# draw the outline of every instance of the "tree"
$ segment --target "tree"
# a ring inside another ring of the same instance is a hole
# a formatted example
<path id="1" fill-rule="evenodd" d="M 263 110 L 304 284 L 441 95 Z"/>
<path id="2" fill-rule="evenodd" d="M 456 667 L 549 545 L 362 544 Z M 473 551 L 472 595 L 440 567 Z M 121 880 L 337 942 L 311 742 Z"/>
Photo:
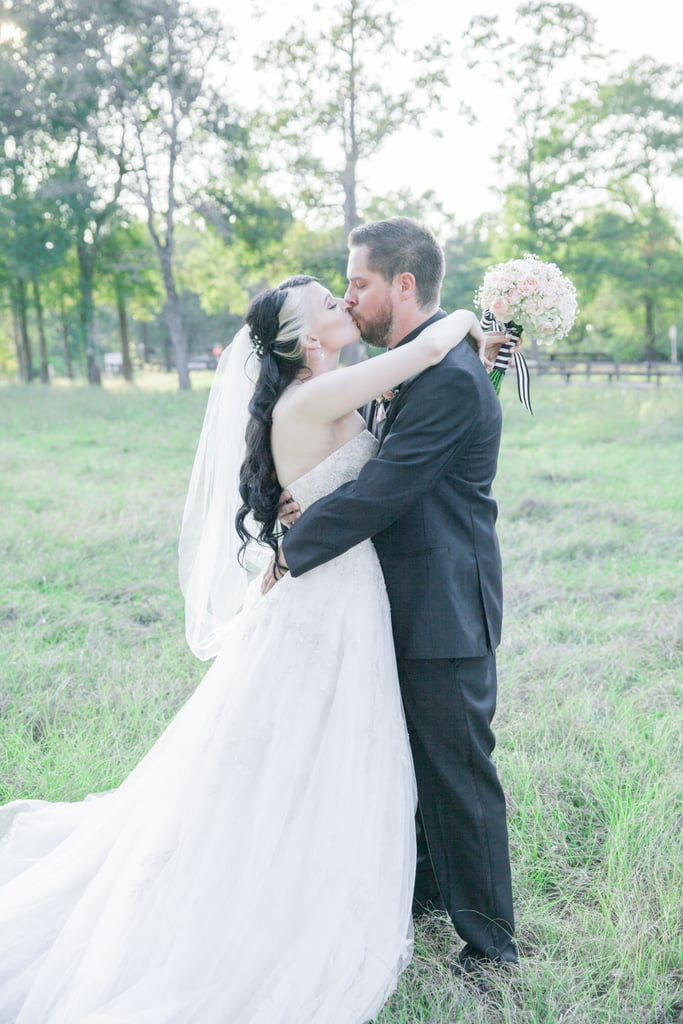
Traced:
<path id="1" fill-rule="evenodd" d="M 400 23 L 390 7 L 367 0 L 339 0 L 333 13 L 325 7 L 320 28 L 293 26 L 281 39 L 268 46 L 266 55 L 257 62 L 269 75 L 277 71 L 273 91 L 277 94 L 275 115 L 267 117 L 271 149 L 294 175 L 302 203 L 310 210 L 342 205 L 345 236 L 359 221 L 359 164 L 379 150 L 383 142 L 401 127 L 424 124 L 427 111 L 439 108 L 446 83 L 447 43 L 437 37 L 414 52 L 399 44 Z M 317 154 L 317 146 L 323 136 L 327 145 L 334 141 L 339 155 L 337 165 L 330 170 Z M 405 71 L 404 88 L 388 87 L 399 67 Z"/>
<path id="2" fill-rule="evenodd" d="M 128 382 L 133 382 L 133 366 L 130 349 L 129 306 L 137 300 L 149 307 L 150 302 L 158 303 L 161 297 L 160 284 L 154 263 L 155 257 L 144 225 L 138 222 L 129 224 L 122 219 L 111 231 L 103 244 L 100 256 L 99 293 L 114 303 L 116 309 L 122 356 L 122 376 Z"/>
<path id="3" fill-rule="evenodd" d="M 470 68 L 485 67 L 511 104 L 513 125 L 498 142 L 496 160 L 507 172 L 503 187 L 509 250 L 500 257 L 527 250 L 542 255 L 556 246 L 571 218 L 570 200 L 585 182 L 584 144 L 572 118 L 562 117 L 560 111 L 587 88 L 576 75 L 569 79 L 557 73 L 565 69 L 569 61 L 581 61 L 585 70 L 594 59 L 595 18 L 573 3 L 524 3 L 517 8 L 514 34 L 503 35 L 500 16 L 477 16 L 472 19 L 465 37 Z"/>
<path id="4" fill-rule="evenodd" d="M 191 386 L 175 264 L 177 219 L 186 216 L 200 201 L 202 186 L 208 178 L 207 166 L 228 149 L 240 150 L 245 138 L 244 129 L 215 82 L 224 82 L 228 60 L 225 37 L 217 12 L 200 13 L 183 0 L 129 0 L 137 23 L 131 22 L 125 40 L 127 54 L 119 98 L 124 110 L 134 154 L 134 168 L 129 190 L 134 201 L 142 202 L 148 228 L 158 259 L 166 297 L 165 313 L 173 347 L 180 388 L 184 390 Z"/>
<path id="5" fill-rule="evenodd" d="M 81 348 L 87 365 L 88 380 L 95 385 L 101 380 L 95 357 L 93 291 L 98 250 L 109 219 L 117 209 L 126 167 L 125 142 L 113 103 L 112 46 L 116 44 L 117 0 L 93 5 L 83 0 L 44 0 L 40 5 L 18 0 L 10 5 L 14 32 L 7 36 L 12 49 L 12 72 L 1 75 L 0 86 L 4 101 L 12 100 L 13 117 L 2 126 L 3 135 L 23 157 L 25 173 L 42 182 L 43 197 L 50 200 L 55 224 L 59 219 L 70 233 L 76 250 L 79 272 Z"/>
<path id="6" fill-rule="evenodd" d="M 599 86 L 593 99 L 577 105 L 575 115 L 590 146 L 590 156 L 598 184 L 621 200 L 623 187 L 635 189 L 648 205 L 659 208 L 668 182 L 674 177 L 683 177 L 683 67 L 660 64 L 646 57 L 611 77 Z"/>
<path id="7" fill-rule="evenodd" d="M 27 288 L 28 276 L 24 255 L 24 228 L 31 220 L 25 216 L 26 211 L 16 200 L 15 192 L 10 192 L 9 196 L 3 197 L 0 203 L 0 242 L 2 249 L 0 258 L 1 278 L 4 284 L 11 311 L 17 363 L 20 379 L 29 384 L 33 379 L 33 355 L 28 327 L 27 298 Z"/>
<path id="8" fill-rule="evenodd" d="M 3 275 L 6 281 L 18 329 L 19 344 L 17 353 L 21 379 L 29 383 L 33 376 L 33 356 L 29 332 L 29 308 L 33 306 L 39 342 L 40 379 L 45 384 L 49 383 L 48 353 L 41 293 L 44 281 L 64 261 L 68 240 L 55 222 L 51 201 L 45 198 L 45 190 L 43 186 L 33 193 L 26 181 L 28 171 L 16 148 L 6 144 L 4 160 L 0 158 L 0 177 L 6 194 L 0 197 L 0 245 L 2 249 Z"/>
<path id="9" fill-rule="evenodd" d="M 584 316 L 595 322 L 599 336 L 610 335 L 609 325 L 618 324 L 619 331 L 613 330 L 616 345 L 621 344 L 632 357 L 653 360 L 666 352 L 666 328 L 683 301 L 683 282 L 680 269 L 683 264 L 683 246 L 667 213 L 640 202 L 634 190 L 624 198 L 621 209 L 604 205 L 591 211 L 583 222 L 574 229 L 567 243 L 566 264 L 581 285 Z"/>
<path id="10" fill-rule="evenodd" d="M 227 306 L 243 314 L 251 294 L 266 282 L 271 282 L 288 260 L 287 237 L 294 220 L 291 210 L 281 203 L 265 186 L 261 169 L 251 156 L 247 167 L 240 167 L 241 176 L 237 178 L 231 168 L 223 168 L 206 190 L 199 208 L 207 229 L 203 245 L 191 255 L 183 259 L 184 277 L 188 280 L 186 272 L 191 266 L 200 271 L 193 276 L 194 285 L 207 311 Z"/>
<path id="11" fill-rule="evenodd" d="M 217 12 L 198 13 L 187 0 L 105 0 L 93 6 L 85 0 L 44 0 L 39 4 L 16 0 L 11 13 L 17 32 L 11 36 L 12 60 L 0 77 L 0 97 L 13 113 L 2 131 L 18 140 L 30 155 L 32 170 L 49 168 L 53 202 L 72 235 L 78 258 L 81 298 L 81 329 L 91 382 L 98 382 L 93 331 L 97 256 L 123 200 L 144 212 L 164 282 L 167 317 L 181 389 L 190 387 L 186 346 L 174 273 L 174 232 L 178 217 L 188 217 L 208 176 L 206 168 L 226 151 L 241 148 L 244 129 L 228 108 L 222 92 L 229 60 Z"/>
<path id="12" fill-rule="evenodd" d="M 8 303 L 2 301 L 2 297 L 6 294 L 2 266 L 0 261 L 0 375 L 13 375 L 17 369 L 17 354 L 12 342 L 13 334 L 12 314 Z"/>
<path id="13" fill-rule="evenodd" d="M 579 274 L 594 262 L 588 247 L 600 254 L 600 266 L 595 268 L 598 281 L 608 277 L 630 313 L 632 322 L 638 316 L 638 336 L 645 339 L 638 355 L 650 360 L 665 347 L 665 327 L 669 321 L 672 296 L 681 295 L 681 233 L 666 205 L 666 197 L 672 182 L 683 175 L 683 68 L 657 64 L 652 58 L 643 58 L 598 86 L 594 95 L 574 104 L 573 121 L 583 136 L 586 165 L 594 185 L 593 203 L 568 239 L 567 258 L 576 262 Z M 591 280 L 586 281 L 589 295 L 594 288 Z M 634 299 L 638 305 L 637 315 L 633 310 Z"/>

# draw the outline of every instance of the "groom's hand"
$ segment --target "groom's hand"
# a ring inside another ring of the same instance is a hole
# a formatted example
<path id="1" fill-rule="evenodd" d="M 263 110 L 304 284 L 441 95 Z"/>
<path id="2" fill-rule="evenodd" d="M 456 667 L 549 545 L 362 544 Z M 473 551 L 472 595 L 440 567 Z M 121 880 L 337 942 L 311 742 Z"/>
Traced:
<path id="1" fill-rule="evenodd" d="M 261 585 L 261 593 L 265 594 L 270 591 L 281 578 L 288 572 L 288 568 L 281 546 L 280 546 L 276 557 L 272 558 L 264 574 Z"/>
<path id="2" fill-rule="evenodd" d="M 278 521 L 285 527 L 290 527 L 301 516 L 301 508 L 292 496 L 289 491 L 283 489 L 278 505 Z"/>

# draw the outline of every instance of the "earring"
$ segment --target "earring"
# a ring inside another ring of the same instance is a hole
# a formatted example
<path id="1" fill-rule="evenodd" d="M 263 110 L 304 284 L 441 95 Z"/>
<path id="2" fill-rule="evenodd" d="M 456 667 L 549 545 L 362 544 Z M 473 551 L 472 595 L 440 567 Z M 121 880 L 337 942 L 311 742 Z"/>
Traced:
<path id="1" fill-rule="evenodd" d="M 318 357 L 321 362 L 325 359 L 325 354 L 321 347 L 319 348 Z"/>

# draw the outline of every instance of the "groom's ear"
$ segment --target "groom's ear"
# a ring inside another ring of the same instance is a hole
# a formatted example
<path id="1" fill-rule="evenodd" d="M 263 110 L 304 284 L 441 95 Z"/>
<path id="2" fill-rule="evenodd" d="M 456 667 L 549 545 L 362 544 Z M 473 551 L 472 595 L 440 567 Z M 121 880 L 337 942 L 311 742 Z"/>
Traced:
<path id="1" fill-rule="evenodd" d="M 415 297 L 416 293 L 416 287 L 415 278 L 413 274 L 409 272 L 403 272 L 396 275 L 394 279 L 394 283 L 398 291 L 400 301 L 405 301 Z"/>

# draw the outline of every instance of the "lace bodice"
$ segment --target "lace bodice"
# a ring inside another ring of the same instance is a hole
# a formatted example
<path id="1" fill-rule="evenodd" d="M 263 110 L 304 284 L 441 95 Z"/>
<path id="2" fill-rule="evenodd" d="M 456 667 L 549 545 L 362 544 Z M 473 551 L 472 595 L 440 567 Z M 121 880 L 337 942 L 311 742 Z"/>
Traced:
<path id="1" fill-rule="evenodd" d="M 365 463 L 377 453 L 378 441 L 369 431 L 364 430 L 333 452 L 310 471 L 289 484 L 287 488 L 303 510 L 320 498 L 328 494 L 342 484 L 355 479 Z"/>

